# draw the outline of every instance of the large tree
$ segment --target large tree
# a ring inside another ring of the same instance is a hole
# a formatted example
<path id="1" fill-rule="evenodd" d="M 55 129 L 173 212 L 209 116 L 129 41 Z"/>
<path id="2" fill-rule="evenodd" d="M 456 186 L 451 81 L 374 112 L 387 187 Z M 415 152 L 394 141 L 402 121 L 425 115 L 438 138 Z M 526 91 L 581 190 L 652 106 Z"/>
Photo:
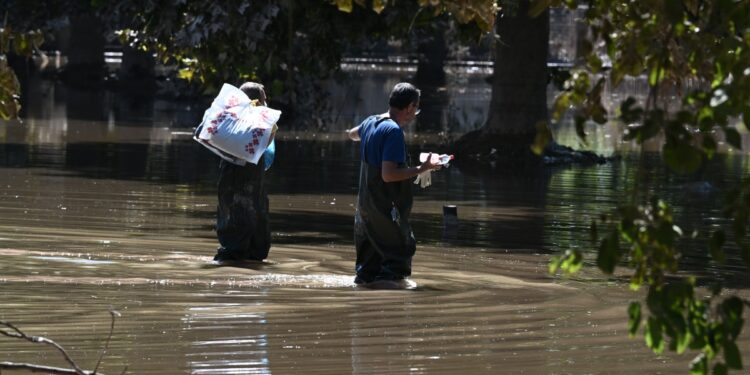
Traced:
<path id="1" fill-rule="evenodd" d="M 537 127 L 544 126 L 548 120 L 547 101 L 547 88 L 548 76 L 547 67 L 549 36 L 549 12 L 546 8 L 538 14 L 530 15 L 530 0 L 506 0 L 501 3 L 500 11 L 495 22 L 495 36 L 493 50 L 493 74 L 491 78 L 492 88 L 488 119 L 484 126 L 478 130 L 467 134 L 455 143 L 455 152 L 465 157 L 469 157 L 483 161 L 492 154 L 500 157 L 496 160 L 505 160 L 514 165 L 536 164 L 538 160 L 533 156 L 529 147 L 534 139 Z"/>

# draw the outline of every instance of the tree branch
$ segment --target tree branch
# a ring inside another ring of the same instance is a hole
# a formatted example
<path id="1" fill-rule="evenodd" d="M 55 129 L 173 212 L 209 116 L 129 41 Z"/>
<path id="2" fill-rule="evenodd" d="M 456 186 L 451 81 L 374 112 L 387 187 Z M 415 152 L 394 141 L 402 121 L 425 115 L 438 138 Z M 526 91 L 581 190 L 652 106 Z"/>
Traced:
<path id="1" fill-rule="evenodd" d="M 111 319 L 111 323 L 110 330 L 105 346 L 103 349 L 99 359 L 92 373 L 96 373 L 100 365 L 105 354 L 107 353 L 112 336 L 114 328 L 115 322 L 116 317 L 121 315 L 118 311 L 110 310 Z"/>
<path id="2" fill-rule="evenodd" d="M 87 375 L 93 375 L 96 373 L 85 371 L 79 372 L 73 369 L 69 369 L 24 363 L 4 362 L 0 362 L 0 369 L 15 370 L 27 370 L 34 373 L 43 373 L 57 375 L 78 375 L 82 374 Z M 103 375 L 102 373 L 97 375 Z"/>
<path id="3" fill-rule="evenodd" d="M 29 336 L 10 323 L 4 321 L 0 321 L 0 326 L 6 326 L 15 332 L 9 332 L 4 330 L 0 330 L 0 333 L 6 336 L 16 338 L 23 339 L 33 343 L 40 343 L 52 346 L 60 352 L 68 363 L 72 366 L 76 374 L 80 375 L 84 375 L 86 374 L 75 362 L 69 355 L 64 348 L 52 340 L 39 336 Z"/>
<path id="4" fill-rule="evenodd" d="M 0 334 L 8 337 L 20 339 L 39 344 L 45 344 L 53 347 L 59 351 L 73 368 L 70 369 L 25 363 L 5 362 L 0 362 L 0 369 L 17 370 L 27 370 L 33 372 L 41 372 L 56 375 L 60 374 L 67 375 L 104 375 L 97 372 L 102 361 L 109 348 L 114 329 L 116 317 L 120 316 L 119 312 L 110 309 L 111 320 L 110 331 L 103 349 L 96 365 L 93 371 L 88 371 L 81 369 L 69 355 L 64 348 L 52 340 L 39 336 L 32 336 L 28 335 L 12 324 L 8 322 L 0 320 Z M 124 374 L 127 370 L 126 366 L 121 374 Z"/>

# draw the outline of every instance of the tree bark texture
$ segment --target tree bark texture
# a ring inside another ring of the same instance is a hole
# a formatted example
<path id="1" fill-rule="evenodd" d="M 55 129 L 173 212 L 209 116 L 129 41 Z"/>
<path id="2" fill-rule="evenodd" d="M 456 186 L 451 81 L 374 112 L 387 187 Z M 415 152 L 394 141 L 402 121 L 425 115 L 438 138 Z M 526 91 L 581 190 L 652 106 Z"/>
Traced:
<path id="1" fill-rule="evenodd" d="M 492 79 L 492 94 L 488 120 L 483 131 L 489 134 L 523 135 L 530 143 L 535 133 L 535 123 L 548 119 L 546 89 L 548 80 L 547 67 L 549 36 L 549 10 L 532 19 L 528 14 L 530 0 L 519 0 L 517 9 L 511 9 L 496 19 L 496 31 L 499 37 L 495 45 L 494 72 Z"/>
<path id="2" fill-rule="evenodd" d="M 488 120 L 481 129 L 467 133 L 454 143 L 452 150 L 460 159 L 498 166 L 524 169 L 539 167 L 541 159 L 531 152 L 530 146 L 535 136 L 537 122 L 548 120 L 547 100 L 549 33 L 549 11 L 547 10 L 535 18 L 528 16 L 530 0 L 518 0 L 516 8 L 507 7 L 496 19 L 496 31 L 498 39 L 494 47 L 494 72 L 491 78 L 492 90 Z"/>

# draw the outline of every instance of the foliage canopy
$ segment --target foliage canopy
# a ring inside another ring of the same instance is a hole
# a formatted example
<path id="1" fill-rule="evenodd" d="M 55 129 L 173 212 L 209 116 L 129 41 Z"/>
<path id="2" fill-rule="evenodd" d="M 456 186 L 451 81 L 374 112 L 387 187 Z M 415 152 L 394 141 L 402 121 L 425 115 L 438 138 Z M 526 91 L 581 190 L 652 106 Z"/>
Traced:
<path id="1" fill-rule="evenodd" d="M 572 112 L 579 136 L 585 140 L 584 124 L 589 121 L 604 124 L 612 120 L 627 124 L 626 138 L 640 144 L 653 139 L 662 139 L 663 161 L 673 170 L 683 173 L 695 172 L 705 160 L 713 157 L 722 140 L 737 150 L 742 148 L 739 126 L 750 128 L 750 2 L 737 0 L 685 1 L 667 0 L 617 1 L 537 0 L 533 11 L 539 11 L 549 6 L 585 7 L 585 19 L 590 29 L 590 39 L 585 42 L 582 59 L 554 103 L 552 121 L 559 121 L 566 112 Z M 668 275 L 675 275 L 681 254 L 679 240 L 686 237 L 674 222 L 668 205 L 656 197 L 644 197 L 641 190 L 633 190 L 629 202 L 621 204 L 617 210 L 592 222 L 592 238 L 598 245 L 597 265 L 605 273 L 612 274 L 618 265 L 626 264 L 632 268 L 631 288 L 648 287 L 647 305 L 650 317 L 642 317 L 640 303 L 634 302 L 628 309 L 630 334 L 635 334 L 645 318 L 644 336 L 647 345 L 659 354 L 666 347 L 680 353 L 689 348 L 700 352 L 691 364 L 691 374 L 724 374 L 730 369 L 741 369 L 743 365 L 735 341 L 743 325 L 743 308 L 748 302 L 734 296 L 723 297 L 717 287 L 709 299 L 698 298 L 694 289 L 695 281 L 691 278 L 669 279 Z M 728 196 L 726 213 L 733 218 L 732 235 L 746 264 L 750 268 L 750 243 L 747 238 L 750 206 L 750 182 L 745 181 Z M 645 101 L 630 97 L 620 103 L 617 113 L 609 114 L 601 101 L 606 87 L 615 88 L 629 77 L 647 79 L 649 90 Z M 725 262 L 725 234 L 723 230 L 710 229 L 701 234 L 708 237 L 710 254 L 716 262 Z M 584 259 L 578 251 L 570 251 L 552 261 L 550 267 L 553 272 L 559 267 L 568 272 L 577 271 Z M 681 99 L 676 108 L 671 107 L 668 93 L 677 93 Z M 549 136 L 540 136 L 542 144 Z"/>

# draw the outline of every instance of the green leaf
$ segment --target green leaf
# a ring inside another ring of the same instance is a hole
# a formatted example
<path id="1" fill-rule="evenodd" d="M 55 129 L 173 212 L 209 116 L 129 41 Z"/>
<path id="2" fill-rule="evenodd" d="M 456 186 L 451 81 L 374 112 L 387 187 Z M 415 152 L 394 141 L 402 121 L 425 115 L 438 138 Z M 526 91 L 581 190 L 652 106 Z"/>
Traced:
<path id="1" fill-rule="evenodd" d="M 562 260 L 559 256 L 553 256 L 550 260 L 548 264 L 548 272 L 551 274 L 555 274 L 559 268 Z"/>
<path id="2" fill-rule="evenodd" d="M 178 70 L 178 78 L 190 81 L 194 78 L 194 73 L 193 69 L 189 68 L 183 68 Z"/>
<path id="3" fill-rule="evenodd" d="M 690 365 L 690 375 L 708 375 L 708 361 L 705 355 L 701 353 L 693 359 Z"/>
<path id="4" fill-rule="evenodd" d="M 0 89 L 0 112 L 0 116 L 3 120 L 16 119 L 21 108 L 17 98 L 21 88 L 20 84 L 12 68 L 7 63 L 6 59 L 0 59 Z"/>
<path id="5" fill-rule="evenodd" d="M 742 369 L 743 367 L 741 356 L 738 348 L 735 342 L 731 341 L 726 341 L 723 346 L 725 362 L 728 368 L 737 369 Z"/>
<path id="6" fill-rule="evenodd" d="M 714 88 L 718 87 L 723 81 L 725 78 L 725 73 L 722 65 L 718 62 L 716 62 L 715 65 L 714 77 L 712 81 L 711 87 Z"/>
<path id="7" fill-rule="evenodd" d="M 723 129 L 725 134 L 726 141 L 733 147 L 738 150 L 742 149 L 741 137 L 738 131 L 735 128 L 727 127 Z"/>
<path id="8" fill-rule="evenodd" d="M 663 79 L 665 74 L 665 70 L 663 67 L 659 66 L 654 66 L 656 67 L 651 68 L 649 74 L 648 81 L 650 86 L 653 87 L 660 83 Z"/>
<path id="9" fill-rule="evenodd" d="M 743 301 L 738 297 L 734 296 L 728 298 L 722 302 L 721 309 L 724 315 L 724 324 L 730 339 L 734 340 L 738 337 L 744 323 L 744 319 L 742 318 L 743 310 Z"/>
<path id="10" fill-rule="evenodd" d="M 339 10 L 343 12 L 350 13 L 353 11 L 353 0 L 333 0 L 337 6 Z"/>
<path id="11" fill-rule="evenodd" d="M 373 0 L 372 3 L 372 8 L 375 12 L 375 13 L 379 14 L 385 9 L 386 5 L 386 1 L 384 0 Z"/>
<path id="12" fill-rule="evenodd" d="M 691 335 L 688 331 L 678 334 L 675 340 L 676 345 L 676 349 L 675 349 L 678 354 L 682 354 L 688 347 L 691 341 L 692 336 Z"/>
<path id="13" fill-rule="evenodd" d="M 536 134 L 534 142 L 531 146 L 531 150 L 537 155 L 541 155 L 546 147 L 552 139 L 552 135 L 548 125 L 546 121 L 541 121 L 536 124 Z"/>
<path id="14" fill-rule="evenodd" d="M 640 303 L 636 302 L 631 302 L 628 308 L 628 327 L 629 337 L 633 338 L 636 334 L 641 322 L 641 307 Z"/>
<path id="15" fill-rule="evenodd" d="M 667 165 L 673 170 L 679 173 L 691 173 L 697 170 L 702 163 L 702 155 L 700 151 L 692 146 L 685 143 L 667 142 L 663 148 L 663 157 Z"/>
<path id="16" fill-rule="evenodd" d="M 559 94 L 555 100 L 553 107 L 552 116 L 553 121 L 558 121 L 567 110 L 570 106 L 570 92 L 564 92 Z"/>
<path id="17" fill-rule="evenodd" d="M 16 34 L 14 40 L 13 46 L 14 48 L 14 52 L 18 54 L 26 57 L 30 57 L 33 52 L 31 42 L 27 34 Z"/>
<path id="18" fill-rule="evenodd" d="M 598 267 L 606 274 L 612 274 L 619 260 L 620 256 L 619 243 L 617 233 L 613 232 L 611 234 L 604 238 L 601 242 L 598 253 L 596 262 Z"/>
<path id="19" fill-rule="evenodd" d="M 581 252 L 576 250 L 571 251 L 567 251 L 562 261 L 560 266 L 566 273 L 571 274 L 575 273 L 579 271 L 583 264 L 583 258 Z"/>
<path id="20" fill-rule="evenodd" d="M 646 343 L 649 348 L 651 348 L 654 353 L 659 354 L 663 352 L 664 347 L 664 343 L 662 333 L 662 326 L 658 320 L 654 317 L 650 317 L 647 322 L 644 334 Z"/>

